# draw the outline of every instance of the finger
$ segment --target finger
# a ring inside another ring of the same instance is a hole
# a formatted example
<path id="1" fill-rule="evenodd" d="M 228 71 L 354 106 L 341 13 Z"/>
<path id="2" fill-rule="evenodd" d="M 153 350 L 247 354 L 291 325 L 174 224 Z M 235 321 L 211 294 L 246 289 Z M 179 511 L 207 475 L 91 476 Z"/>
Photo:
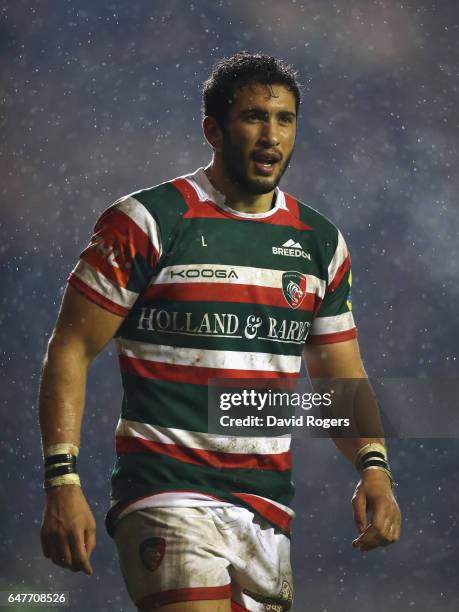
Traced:
<path id="1" fill-rule="evenodd" d="M 41 544 L 44 556 L 47 558 L 51 558 L 51 540 L 49 532 L 45 531 L 42 527 L 40 534 Z"/>
<path id="2" fill-rule="evenodd" d="M 387 535 L 385 535 L 385 540 L 386 538 L 387 543 L 383 543 L 382 545 L 386 546 L 391 544 L 395 542 L 396 540 L 396 526 L 395 524 L 391 524 L 388 531 Z"/>
<path id="3" fill-rule="evenodd" d="M 389 543 L 393 543 L 399 540 L 400 534 L 400 525 L 396 523 L 393 523 L 390 528 L 387 538 L 389 541 Z"/>
<path id="4" fill-rule="evenodd" d="M 393 528 L 393 518 L 390 516 L 386 516 L 382 528 L 379 528 L 376 526 L 382 538 L 386 540 L 390 539 L 391 532 Z"/>
<path id="5" fill-rule="evenodd" d="M 382 548 L 394 543 L 393 539 L 388 539 L 379 535 L 377 535 L 370 538 L 364 540 L 360 542 L 361 543 L 355 547 L 364 552 L 369 551 L 381 546 Z"/>
<path id="6" fill-rule="evenodd" d="M 394 513 L 394 509 L 392 505 L 378 500 L 378 502 L 375 506 L 371 521 L 371 525 L 374 529 L 374 537 L 367 541 L 365 541 L 365 546 L 368 542 L 373 548 L 377 546 L 386 546 L 396 541 L 396 527 L 398 520 L 397 513 Z"/>
<path id="7" fill-rule="evenodd" d="M 72 557 L 72 566 L 77 571 L 84 571 L 87 575 L 92 575 L 92 568 L 90 564 L 84 542 L 83 534 L 78 531 L 76 532 L 70 532 L 69 537 L 70 546 Z"/>
<path id="8" fill-rule="evenodd" d="M 394 532 L 393 537 L 394 535 L 394 540 L 397 541 L 400 539 L 401 527 L 401 522 L 402 520 L 400 511 L 397 505 L 396 512 L 396 517 L 394 523 Z"/>
<path id="9" fill-rule="evenodd" d="M 85 547 L 87 552 L 88 560 L 96 546 L 96 531 L 93 527 L 89 529 L 85 530 Z"/>
<path id="10" fill-rule="evenodd" d="M 374 505 L 371 523 L 374 528 L 384 537 L 388 532 L 390 527 L 393 522 L 393 516 L 392 509 L 389 504 L 386 503 L 385 500 L 377 500 Z"/>
<path id="11" fill-rule="evenodd" d="M 66 568 L 72 568 L 72 557 L 70 549 L 64 537 L 61 537 L 58 533 L 52 537 L 51 548 L 51 559 L 54 564 Z"/>
<path id="12" fill-rule="evenodd" d="M 359 493 L 355 493 L 352 499 L 352 503 L 354 518 L 355 523 L 360 534 L 365 530 L 367 526 L 366 507 L 366 499 L 365 495 Z"/>
<path id="13" fill-rule="evenodd" d="M 397 541 L 400 536 L 400 528 L 401 518 L 398 512 L 395 517 L 391 514 L 384 517 L 384 507 L 379 505 L 378 512 L 374 514 L 372 522 L 366 530 L 357 539 L 353 541 L 353 547 L 365 551 L 373 549 L 379 546 L 387 546 Z M 381 521 L 383 521 L 383 525 L 381 527 Z"/>
<path id="14" fill-rule="evenodd" d="M 384 540 L 384 538 L 376 528 L 371 524 L 353 543 L 354 548 L 357 548 L 364 551 L 372 550 L 381 544 Z"/>
<path id="15" fill-rule="evenodd" d="M 383 537 L 393 543 L 399 534 L 400 520 L 400 513 L 396 504 L 380 502 L 377 505 L 373 514 L 371 523 L 380 533 Z"/>

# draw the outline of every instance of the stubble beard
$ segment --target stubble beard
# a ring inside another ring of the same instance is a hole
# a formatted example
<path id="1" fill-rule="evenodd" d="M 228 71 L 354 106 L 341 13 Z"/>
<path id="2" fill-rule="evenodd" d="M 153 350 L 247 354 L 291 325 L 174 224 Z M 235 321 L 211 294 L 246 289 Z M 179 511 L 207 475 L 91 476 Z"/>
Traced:
<path id="1" fill-rule="evenodd" d="M 293 153 L 293 149 L 288 157 L 282 164 L 274 177 L 260 177 L 256 179 L 248 178 L 247 169 L 241 149 L 236 144 L 231 141 L 230 135 L 227 132 L 224 136 L 222 147 L 222 156 L 227 174 L 230 180 L 242 190 L 251 195 L 260 195 L 268 193 L 277 187 L 282 177 L 287 169 Z"/>

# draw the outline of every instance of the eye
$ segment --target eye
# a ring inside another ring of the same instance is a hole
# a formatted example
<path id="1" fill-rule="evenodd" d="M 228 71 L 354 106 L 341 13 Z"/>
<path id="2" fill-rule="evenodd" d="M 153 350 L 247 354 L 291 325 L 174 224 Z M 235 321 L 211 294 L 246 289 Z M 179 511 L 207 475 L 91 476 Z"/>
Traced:
<path id="1" fill-rule="evenodd" d="M 286 125 L 288 124 L 292 124 L 294 120 L 293 116 L 291 115 L 280 115 L 279 118 L 279 123 Z"/>

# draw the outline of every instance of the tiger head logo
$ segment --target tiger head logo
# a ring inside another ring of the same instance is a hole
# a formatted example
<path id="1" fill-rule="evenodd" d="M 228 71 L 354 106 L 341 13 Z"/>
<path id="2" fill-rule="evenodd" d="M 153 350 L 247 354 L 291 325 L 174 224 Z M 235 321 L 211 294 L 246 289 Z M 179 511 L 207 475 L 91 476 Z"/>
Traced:
<path id="1" fill-rule="evenodd" d="M 282 288 L 284 297 L 288 304 L 293 309 L 297 309 L 303 302 L 306 296 L 306 279 L 305 275 L 298 272 L 290 271 L 292 272 L 285 272 L 282 276 Z"/>

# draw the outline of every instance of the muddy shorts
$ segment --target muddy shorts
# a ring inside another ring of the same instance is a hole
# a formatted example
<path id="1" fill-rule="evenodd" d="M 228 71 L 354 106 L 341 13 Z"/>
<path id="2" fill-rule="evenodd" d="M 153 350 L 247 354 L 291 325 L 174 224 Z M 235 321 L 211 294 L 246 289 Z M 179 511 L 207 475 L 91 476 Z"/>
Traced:
<path id="1" fill-rule="evenodd" d="M 290 562 L 290 540 L 265 521 L 248 510 L 239 506 L 216 507 L 185 507 L 152 508 L 134 511 L 122 518 L 116 526 L 114 537 L 117 546 L 121 569 L 129 595 L 140 611 L 147 612 L 168 604 L 185 601 L 231 599 L 233 612 L 283 612 L 292 606 L 292 582 Z"/>

